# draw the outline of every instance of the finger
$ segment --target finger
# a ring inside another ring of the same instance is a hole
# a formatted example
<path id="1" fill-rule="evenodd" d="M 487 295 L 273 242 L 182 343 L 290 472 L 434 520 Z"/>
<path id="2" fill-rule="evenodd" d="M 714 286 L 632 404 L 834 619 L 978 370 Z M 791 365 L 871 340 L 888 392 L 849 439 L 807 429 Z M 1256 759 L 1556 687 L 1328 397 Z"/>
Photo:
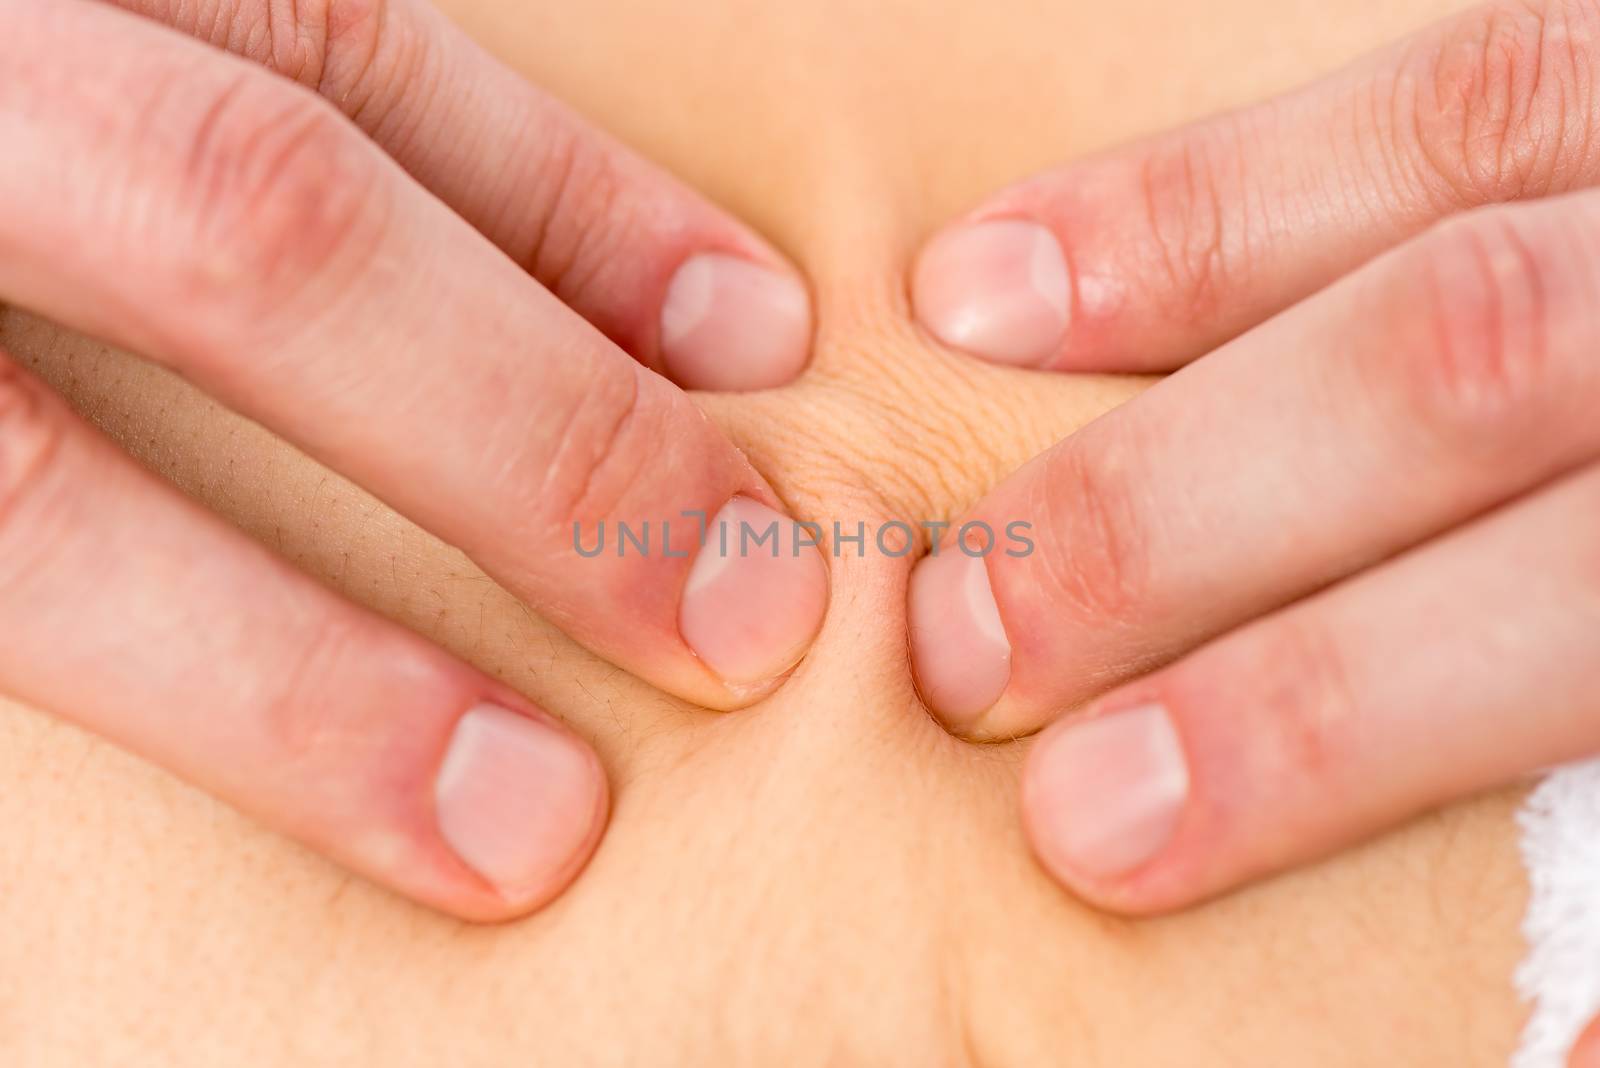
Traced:
<path id="1" fill-rule="evenodd" d="M 469 555 L 573 636 L 627 669 L 698 703 L 726 707 L 754 699 L 800 656 L 819 624 L 826 598 L 826 569 L 815 550 L 798 548 L 771 488 L 681 392 L 628 358 L 422 190 L 316 97 L 247 63 L 98 4 L 56 3 L 7 8 L 0 61 L 18 75 L 0 83 L 0 136 L 9 150 L 0 178 L 0 291 L 44 314 L 160 360 L 358 482 Z M 785 552 L 700 553 L 692 535 L 707 522 L 783 527 Z M 617 522 L 653 529 L 650 550 L 625 552 L 614 536 Z M 575 544 L 591 545 L 604 524 L 613 532 L 604 554 L 580 558 Z M 662 524 L 675 524 L 670 550 Z"/>
<path id="2" fill-rule="evenodd" d="M 912 651 L 920 688 L 933 709 L 966 734 L 1011 734 L 1033 729 L 1109 685 L 1171 660 L 1195 645 L 1451 527 L 1600 453 L 1600 422 L 1592 417 L 1599 391 L 1600 193 L 1589 192 L 1473 214 L 1446 224 L 1168 379 L 1037 458 L 982 500 L 966 520 L 995 531 L 1025 521 L 1035 551 L 973 558 L 949 552 L 919 564 L 911 585 Z"/>
<path id="3" fill-rule="evenodd" d="M 1599 578 L 1594 547 L 1600 543 L 1600 469 L 1592 468 L 1287 610 L 1230 633 L 1177 664 L 1109 695 L 1085 718 L 1069 717 L 1042 735 L 1028 759 L 1022 805 L 1030 839 L 1048 869 L 1079 893 L 1115 909 L 1142 912 L 1175 908 L 1339 849 L 1430 808 L 1600 750 Z"/>
<path id="4" fill-rule="evenodd" d="M 527 912 L 561 891 L 587 859 L 602 829 L 607 789 L 597 759 L 581 741 L 509 690 L 394 624 L 339 599 L 145 472 L 68 412 L 64 404 L 0 353 L 0 670 L 0 691 L 62 715 L 172 770 L 284 833 L 402 894 L 466 918 L 491 921 Z"/>
<path id="5" fill-rule="evenodd" d="M 1600 1068 L 1600 1016 L 1587 1025 L 1572 1047 L 1567 1062 L 1567 1068 Z"/>
<path id="6" fill-rule="evenodd" d="M 1583 0 L 1505 0 L 1451 19 L 1308 88 L 1072 165 L 1007 189 L 931 240 L 919 259 L 911 288 L 919 321 L 946 344 L 990 360 L 1059 370 L 1161 370 L 1181 366 L 1444 217 L 1471 207 L 1594 185 L 1600 176 L 1600 106 L 1595 81 L 1600 11 Z"/>
<path id="7" fill-rule="evenodd" d="M 291 77 L 332 101 L 408 171 L 569 305 L 641 361 L 690 389 L 747 390 L 781 385 L 801 373 L 810 349 L 810 298 L 793 268 L 755 233 L 581 119 L 494 59 L 423 0 L 208 0 L 109 0 Z"/>

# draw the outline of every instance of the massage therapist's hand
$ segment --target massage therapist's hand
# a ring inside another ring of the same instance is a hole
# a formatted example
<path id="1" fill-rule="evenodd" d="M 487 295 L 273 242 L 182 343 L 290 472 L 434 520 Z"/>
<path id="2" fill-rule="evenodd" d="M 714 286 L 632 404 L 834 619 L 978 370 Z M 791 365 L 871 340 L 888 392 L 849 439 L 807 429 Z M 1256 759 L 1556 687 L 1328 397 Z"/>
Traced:
<path id="1" fill-rule="evenodd" d="M 420 2 L 365 0 L 0 0 L 0 297 L 155 359 L 277 432 L 458 547 L 573 637 L 630 671 L 701 705 L 730 708 L 760 696 L 804 652 L 825 608 L 826 568 L 816 553 L 720 557 L 714 525 L 709 548 L 578 559 L 574 523 L 592 540 L 600 520 L 656 521 L 696 510 L 718 523 L 779 520 L 774 492 L 659 369 L 686 386 L 745 388 L 777 384 L 796 374 L 809 348 L 809 298 L 791 270 L 759 239 L 499 67 Z M 436 647 L 320 587 L 136 466 L 0 353 L 0 692 L 68 717 L 156 761 L 361 873 L 431 905 L 476 920 L 510 917 L 547 901 L 582 867 L 604 824 L 607 791 L 596 755 L 552 717 Z"/>
<path id="2" fill-rule="evenodd" d="M 1307 90 L 1058 171 L 1011 189 L 932 240 L 917 263 L 912 296 L 922 324 L 949 344 L 995 361 L 1050 370 L 1181 370 L 1037 458 L 982 500 L 962 522 L 1031 522 L 1032 553 L 1014 541 L 979 559 L 947 545 L 918 565 L 909 588 L 914 667 L 925 699 L 960 734 L 1014 735 L 1052 723 L 1031 750 L 1021 804 L 1028 833 L 1045 866 L 1075 891 L 1114 910 L 1167 910 L 1337 849 L 1427 808 L 1600 749 L 1600 188 L 1600 6 L 1552 0 L 1470 12 Z"/>

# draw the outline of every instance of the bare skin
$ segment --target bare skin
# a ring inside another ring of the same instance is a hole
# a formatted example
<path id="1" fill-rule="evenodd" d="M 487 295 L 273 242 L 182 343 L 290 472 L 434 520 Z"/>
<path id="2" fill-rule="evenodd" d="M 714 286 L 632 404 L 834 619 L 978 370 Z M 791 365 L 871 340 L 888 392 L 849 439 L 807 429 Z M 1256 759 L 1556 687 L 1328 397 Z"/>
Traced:
<path id="1" fill-rule="evenodd" d="M 339 591 L 415 629 L 564 716 L 600 753 L 614 787 L 612 825 L 589 867 L 565 895 L 534 918 L 505 928 L 464 926 L 377 890 L 109 745 L 20 707 L 0 715 L 1 906 L 0 991 L 0 1052 L 8 1064 L 110 1063 L 669 1064 L 1502 1064 L 1521 1016 L 1509 985 L 1523 893 L 1506 796 L 1459 806 L 1339 858 L 1165 920 L 1114 920 L 1073 900 L 1034 866 L 1017 820 L 1017 783 L 1028 742 L 975 746 L 951 737 L 927 715 L 910 684 L 903 621 L 907 559 L 833 558 L 830 616 L 802 667 L 775 695 L 739 713 L 709 713 L 664 696 L 579 649 L 449 550 L 248 423 L 228 415 L 163 373 L 12 310 L 0 316 L 0 340 L 146 463 Z M 539 83 L 758 228 L 813 280 L 819 339 L 809 370 L 796 385 L 763 394 L 697 398 L 797 516 L 827 522 L 953 519 L 1031 455 L 1135 393 L 1139 380 L 1032 373 L 982 365 L 936 346 L 910 324 L 903 271 L 921 238 L 954 213 L 1002 184 L 1083 152 L 1282 89 L 1430 20 L 1446 5 L 1214 5 L 1198 26 L 1156 2 L 1102 11 L 1023 4 L 976 19 L 964 5 L 769 5 L 741 14 L 683 5 L 522 5 L 455 1 L 449 12 Z"/>

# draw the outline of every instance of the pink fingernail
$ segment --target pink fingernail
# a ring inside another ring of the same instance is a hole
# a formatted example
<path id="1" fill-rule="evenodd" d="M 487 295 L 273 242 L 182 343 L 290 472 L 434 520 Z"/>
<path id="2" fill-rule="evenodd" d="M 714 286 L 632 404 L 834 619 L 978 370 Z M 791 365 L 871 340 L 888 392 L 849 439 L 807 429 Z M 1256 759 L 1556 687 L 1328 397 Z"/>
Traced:
<path id="1" fill-rule="evenodd" d="M 995 362 L 1023 366 L 1038 366 L 1057 350 L 1070 319 L 1069 273 L 1061 246 L 1049 229 L 1024 220 L 998 220 L 964 225 L 937 235 L 922 252 L 915 270 L 912 291 L 915 313 L 926 328 L 947 345 Z"/>
<path id="2" fill-rule="evenodd" d="M 679 623 L 682 637 L 708 667 L 728 683 L 743 684 L 762 682 L 777 676 L 799 661 L 820 627 L 827 602 L 828 578 L 823 558 L 793 520 L 752 499 L 737 496 L 728 502 L 707 525 L 706 538 L 690 569 L 680 606 Z"/>
<path id="3" fill-rule="evenodd" d="M 1035 846 L 1049 865 L 1068 875 L 1108 878 L 1122 875 L 1152 860 L 1169 842 L 1189 793 L 1189 773 L 1182 744 L 1165 708 L 1151 704 L 1057 725 L 1041 737 L 1031 754 L 1026 779 L 1026 805 Z"/>
<path id="4" fill-rule="evenodd" d="M 984 558 L 971 556 L 953 544 L 920 561 L 911 574 L 908 597 L 908 612 L 913 670 L 919 691 L 930 708 L 952 727 L 965 728 L 998 700 L 1010 678 L 1011 647 L 1001 619 Z"/>
<path id="5" fill-rule="evenodd" d="M 593 757 L 576 738 L 533 719 L 486 702 L 469 710 L 457 723 L 436 780 L 435 800 L 439 832 L 461 860 L 514 901 L 540 894 L 574 862 L 576 852 L 590 841 L 600 812 L 601 773 Z"/>
<path id="6" fill-rule="evenodd" d="M 794 379 L 804 367 L 809 353 L 811 326 L 809 297 L 797 279 L 736 257 L 717 253 L 696 254 L 680 266 L 669 285 L 661 313 L 661 344 L 664 364 L 670 377 L 685 388 L 729 391 L 752 390 L 782 385 Z"/>

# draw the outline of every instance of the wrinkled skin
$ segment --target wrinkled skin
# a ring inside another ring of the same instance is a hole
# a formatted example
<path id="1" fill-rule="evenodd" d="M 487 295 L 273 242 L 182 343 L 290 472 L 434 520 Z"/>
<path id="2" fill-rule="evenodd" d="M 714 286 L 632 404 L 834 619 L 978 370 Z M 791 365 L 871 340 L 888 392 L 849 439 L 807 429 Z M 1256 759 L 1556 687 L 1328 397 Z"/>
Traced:
<path id="1" fill-rule="evenodd" d="M 812 653 L 778 694 L 743 713 L 713 714 L 679 705 L 582 652 L 445 548 L 264 434 L 148 367 L 14 311 L 0 313 L 0 339 L 142 459 L 329 584 L 434 638 L 562 714 L 598 747 L 616 784 L 612 827 L 586 873 L 545 913 L 508 927 L 473 927 L 442 918 L 360 882 L 131 757 L 31 711 L 0 705 L 0 1058 L 8 1064 L 1041 1064 L 1502 1064 L 1522 1014 L 1509 985 L 1523 895 L 1506 795 L 1457 807 L 1333 861 L 1175 917 L 1141 923 L 1109 918 L 1072 901 L 1033 865 L 1016 822 L 1016 779 L 1027 742 L 976 747 L 950 738 L 924 712 L 909 682 L 903 618 L 907 559 L 835 558 L 831 614 Z M 979 16 L 962 4 L 559 5 L 453 0 L 449 11 L 519 68 L 762 229 L 812 276 L 821 321 L 814 365 L 796 386 L 763 394 L 701 400 L 800 517 L 829 522 L 950 519 L 1031 454 L 1139 390 L 1138 381 L 1003 371 L 939 351 L 909 325 L 902 270 L 922 235 L 984 192 L 1060 159 L 1287 86 L 1436 17 L 1448 4 L 1216 4 L 1203 21 L 1159 0 L 1095 8 L 1015 2 Z"/>

